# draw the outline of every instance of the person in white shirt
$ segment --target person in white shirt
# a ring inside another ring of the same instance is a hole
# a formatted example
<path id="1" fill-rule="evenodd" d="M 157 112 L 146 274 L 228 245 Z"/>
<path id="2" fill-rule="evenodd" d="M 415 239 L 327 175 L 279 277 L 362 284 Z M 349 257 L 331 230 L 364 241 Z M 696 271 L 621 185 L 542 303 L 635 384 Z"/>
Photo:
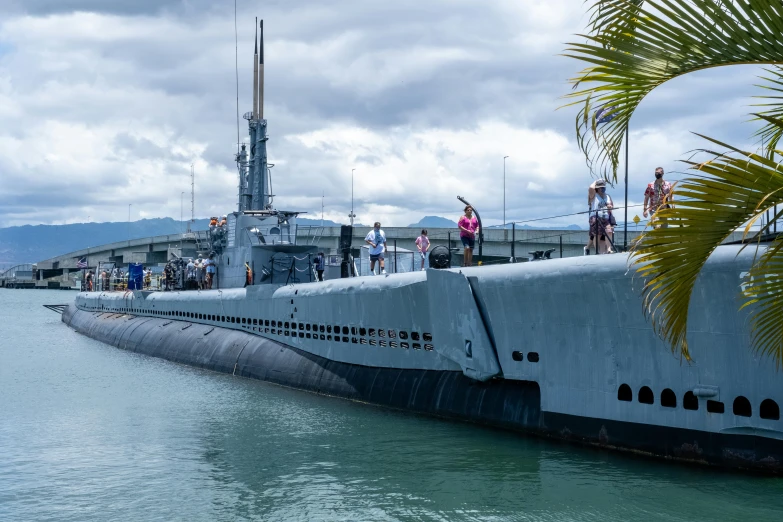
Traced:
<path id="1" fill-rule="evenodd" d="M 610 240 L 613 234 L 612 217 L 613 202 L 611 196 L 606 193 L 606 182 L 602 178 L 594 182 L 590 187 L 589 191 L 590 229 L 588 246 L 585 249 L 585 254 L 589 254 L 589 246 L 592 241 L 596 246 L 597 253 L 614 253 L 611 247 Z"/>
<path id="2" fill-rule="evenodd" d="M 374 270 L 376 261 L 379 261 L 380 274 L 386 274 L 384 263 L 384 254 L 386 251 L 386 239 L 385 234 L 381 228 L 381 222 L 374 222 L 374 228 L 368 234 L 364 241 L 370 245 L 370 266 L 371 274 L 376 275 Z"/>

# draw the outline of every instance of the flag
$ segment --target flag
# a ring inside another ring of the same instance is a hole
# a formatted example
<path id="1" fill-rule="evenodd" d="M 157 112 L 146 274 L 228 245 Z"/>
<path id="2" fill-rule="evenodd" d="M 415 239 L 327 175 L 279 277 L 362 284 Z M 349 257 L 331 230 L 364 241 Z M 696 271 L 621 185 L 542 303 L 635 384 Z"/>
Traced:
<path id="1" fill-rule="evenodd" d="M 80 259 L 79 259 L 76 264 L 77 269 L 86 269 L 88 266 L 87 259 L 88 258 L 84 257 Z"/>
<path id="2" fill-rule="evenodd" d="M 613 111 L 614 107 L 605 105 L 595 112 L 596 124 L 600 124 L 607 123 L 613 119 L 616 115 L 616 112 Z"/>

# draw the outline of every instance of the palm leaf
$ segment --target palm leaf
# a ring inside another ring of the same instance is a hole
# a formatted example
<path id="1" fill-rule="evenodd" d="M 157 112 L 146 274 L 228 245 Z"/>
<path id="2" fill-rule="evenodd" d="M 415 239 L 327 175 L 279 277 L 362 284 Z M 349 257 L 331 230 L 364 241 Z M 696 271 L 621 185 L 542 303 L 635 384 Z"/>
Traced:
<path id="1" fill-rule="evenodd" d="M 780 319 L 780 312 L 783 308 L 783 255 L 783 238 L 778 238 L 772 244 L 762 255 L 759 261 L 751 269 L 747 277 L 748 283 L 743 289 L 743 293 L 747 300 L 743 307 L 754 305 L 750 315 L 752 341 L 758 352 L 774 359 L 779 369 L 783 364 L 783 323 Z"/>
<path id="2" fill-rule="evenodd" d="M 576 120 L 577 141 L 591 170 L 602 177 L 616 180 L 621 144 L 632 114 L 647 94 L 666 81 L 687 73 L 713 67 L 737 64 L 770 64 L 783 63 L 783 40 L 778 37 L 782 29 L 783 3 L 766 0 L 607 0 L 596 0 L 591 9 L 592 34 L 582 35 L 585 43 L 570 43 L 564 54 L 591 65 L 571 80 L 575 90 L 566 97 L 571 100 L 566 106 L 581 105 Z M 599 128 L 594 115 L 596 108 L 613 106 L 614 119 Z"/>
<path id="3" fill-rule="evenodd" d="M 687 331 L 689 302 L 696 280 L 708 257 L 731 233 L 744 224 L 750 224 L 768 210 L 783 201 L 783 168 L 765 156 L 740 150 L 724 143 L 704 137 L 729 153 L 705 152 L 714 158 L 702 163 L 686 161 L 697 174 L 682 181 L 676 187 L 677 207 L 659 210 L 654 217 L 658 221 L 667 221 L 668 228 L 653 229 L 644 234 L 633 247 L 632 262 L 644 279 L 644 307 L 657 333 L 671 344 L 672 350 L 688 356 Z M 752 283 L 745 288 L 746 304 L 753 304 L 755 348 L 765 354 L 772 355 L 778 365 L 783 361 L 783 336 L 774 337 L 771 332 L 783 332 L 783 315 L 777 299 L 783 299 L 774 285 L 783 283 L 780 270 L 774 278 L 766 277 L 776 269 L 783 268 L 783 256 L 779 245 L 767 250 L 751 271 Z"/>

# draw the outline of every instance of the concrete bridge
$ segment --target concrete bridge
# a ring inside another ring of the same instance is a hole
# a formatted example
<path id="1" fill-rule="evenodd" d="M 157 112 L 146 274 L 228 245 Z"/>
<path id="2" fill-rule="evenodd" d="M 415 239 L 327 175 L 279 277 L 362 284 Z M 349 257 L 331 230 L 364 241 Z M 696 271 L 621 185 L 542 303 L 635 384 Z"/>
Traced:
<path id="1" fill-rule="evenodd" d="M 207 231 L 191 232 L 127 240 L 79 250 L 41 261 L 36 264 L 34 278 L 38 287 L 50 287 L 53 281 L 64 287 L 75 287 L 80 270 L 76 265 L 79 260 L 86 257 L 89 268 L 94 269 L 100 263 L 115 263 L 119 266 L 126 266 L 130 263 L 141 263 L 145 265 L 165 264 L 174 254 L 181 257 L 195 257 L 207 239 Z M 501 229 L 485 229 L 483 251 L 485 264 L 507 262 L 513 253 L 518 261 L 527 261 L 530 257 L 528 252 L 553 249 L 551 258 L 581 256 L 588 239 L 588 231 L 567 229 L 561 230 Z M 340 227 L 297 226 L 297 243 L 317 245 L 328 255 L 339 254 Z M 452 247 L 452 264 L 458 267 L 462 261 L 462 249 L 458 229 L 434 228 L 429 230 L 429 237 L 432 245 L 446 245 Z M 421 230 L 417 228 L 399 227 L 384 227 L 390 249 L 396 244 L 399 249 L 416 250 L 415 241 Z M 353 240 L 354 255 L 358 258 L 360 249 L 370 227 L 354 227 Z M 624 241 L 622 229 L 615 232 L 615 243 L 619 249 Z M 628 244 L 632 243 L 641 230 L 641 226 L 638 232 L 629 230 Z M 741 240 L 742 233 L 736 231 L 729 240 Z M 474 263 L 478 253 L 478 245 L 474 253 Z"/>

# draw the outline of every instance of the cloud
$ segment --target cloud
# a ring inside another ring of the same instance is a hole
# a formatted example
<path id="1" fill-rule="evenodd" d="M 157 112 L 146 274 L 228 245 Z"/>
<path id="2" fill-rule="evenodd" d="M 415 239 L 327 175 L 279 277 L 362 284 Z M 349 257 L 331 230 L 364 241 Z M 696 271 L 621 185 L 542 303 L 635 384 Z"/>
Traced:
<path id="1" fill-rule="evenodd" d="M 474 2 L 465 0 L 360 2 L 274 2 L 264 6 L 266 45 L 266 104 L 277 206 L 319 214 L 324 202 L 326 218 L 345 221 L 350 208 L 351 170 L 356 168 L 354 204 L 360 221 L 404 226 L 426 215 L 459 216 L 458 194 L 469 198 L 489 224 L 503 220 L 502 157 L 507 155 L 506 215 L 515 221 L 582 211 L 590 178 L 574 140 L 575 108 L 558 109 L 569 90 L 567 82 L 583 65 L 558 55 L 587 22 L 581 7 L 571 0 Z M 128 204 L 133 217 L 179 216 L 181 193 L 190 191 L 190 164 L 196 165 L 196 216 L 223 214 L 236 206 L 237 96 L 233 7 L 204 0 L 24 0 L 13 0 L 0 7 L 0 178 L 0 218 L 5 225 L 127 219 Z M 677 170 L 676 160 L 703 143 L 688 131 L 701 131 L 733 143 L 748 143 L 754 125 L 744 124 L 757 67 L 710 70 L 669 82 L 645 100 L 631 123 L 629 200 L 638 204 L 654 166 Z M 239 114 L 249 111 L 255 2 L 239 1 Z M 550 226 L 580 222 L 577 216 L 542 223 Z M 623 199 L 620 185 L 611 188 L 616 201 Z M 247 140 L 245 122 L 240 122 L 240 140 Z"/>

